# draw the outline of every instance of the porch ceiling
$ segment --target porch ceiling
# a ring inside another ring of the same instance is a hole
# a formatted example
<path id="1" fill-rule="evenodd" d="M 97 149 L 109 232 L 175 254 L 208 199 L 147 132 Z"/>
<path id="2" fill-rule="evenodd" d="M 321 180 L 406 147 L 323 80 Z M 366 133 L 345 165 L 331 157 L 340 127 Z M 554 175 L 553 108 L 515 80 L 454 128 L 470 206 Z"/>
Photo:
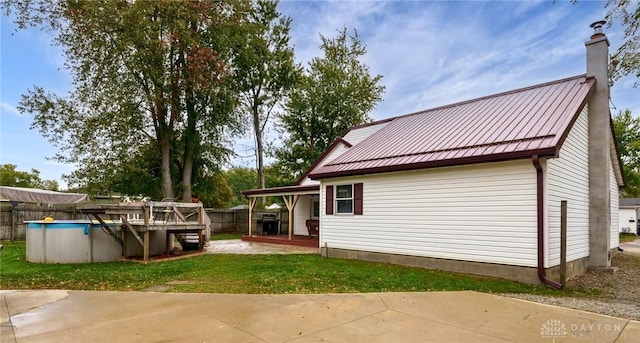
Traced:
<path id="1" fill-rule="evenodd" d="M 320 189 L 320 185 L 307 185 L 303 186 L 296 186 L 280 187 L 261 189 L 248 190 L 241 193 L 247 198 L 253 198 L 265 196 L 276 196 L 299 195 L 310 195 L 319 194 Z"/>

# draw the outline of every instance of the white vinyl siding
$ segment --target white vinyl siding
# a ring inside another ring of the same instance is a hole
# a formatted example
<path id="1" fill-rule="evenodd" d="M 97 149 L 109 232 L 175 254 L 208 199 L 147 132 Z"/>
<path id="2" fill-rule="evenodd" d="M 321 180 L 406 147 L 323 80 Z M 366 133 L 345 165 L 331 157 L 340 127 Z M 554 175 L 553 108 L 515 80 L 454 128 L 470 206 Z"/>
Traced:
<path id="1" fill-rule="evenodd" d="M 526 160 L 364 176 L 356 178 L 325 179 L 321 188 L 321 247 L 326 243 L 329 249 L 334 248 L 407 255 L 536 267 L 537 245 L 536 173 L 531 160 Z M 324 186 L 363 182 L 363 216 L 326 215 Z"/>
<path id="2" fill-rule="evenodd" d="M 306 220 L 311 218 L 311 196 L 305 195 L 299 197 L 300 198 L 294 209 L 293 222 L 293 235 L 308 235 L 308 232 L 306 228 Z"/>
<path id="3" fill-rule="evenodd" d="M 619 211 L 618 221 L 619 219 L 619 232 L 636 233 L 637 229 L 637 225 L 636 210 L 633 208 L 621 208 Z"/>
<path id="4" fill-rule="evenodd" d="M 348 132 L 344 137 L 345 140 L 354 146 L 358 144 L 364 140 L 377 132 L 384 127 L 389 124 L 389 122 L 380 123 L 371 125 L 364 126 L 360 128 L 354 129 Z"/>
<path id="5" fill-rule="evenodd" d="M 610 187 L 610 208 L 611 214 L 610 237 L 610 249 L 613 249 L 619 247 L 619 232 L 618 228 L 619 218 L 619 195 L 617 178 L 616 178 L 613 165 L 610 161 L 609 165 Z M 613 159 L 618 157 L 612 156 Z"/>
<path id="6" fill-rule="evenodd" d="M 583 110 L 574 124 L 560 150 L 559 157 L 547 160 L 546 181 L 546 224 L 547 229 L 545 233 L 547 240 L 545 263 L 545 267 L 552 267 L 560 264 L 560 209 L 562 200 L 567 200 L 567 261 L 572 261 L 589 256 L 589 188 L 588 165 L 588 124 L 587 105 Z"/>
<path id="7" fill-rule="evenodd" d="M 354 129 L 348 132 L 343 138 L 346 142 L 354 146 L 375 133 L 382 128 L 388 124 L 388 122 L 383 123 L 370 125 L 359 128 Z M 349 149 L 348 147 L 343 144 L 337 144 L 335 148 L 318 164 L 318 168 L 319 167 L 335 159 L 341 155 Z M 312 185 L 319 184 L 319 181 L 313 180 L 307 177 L 299 185 Z"/>
<path id="8" fill-rule="evenodd" d="M 334 147 L 334 149 L 316 166 L 319 167 L 330 161 L 331 161 L 341 155 L 349 149 L 343 144 L 341 142 Z M 299 184 L 302 185 L 315 185 L 319 184 L 319 181 L 310 179 L 311 178 L 307 177 Z"/>
<path id="9" fill-rule="evenodd" d="M 299 183 L 301 184 L 299 185 L 303 186 L 314 185 L 319 184 L 319 181 L 315 180 L 312 180 L 308 177 L 307 177 Z"/>

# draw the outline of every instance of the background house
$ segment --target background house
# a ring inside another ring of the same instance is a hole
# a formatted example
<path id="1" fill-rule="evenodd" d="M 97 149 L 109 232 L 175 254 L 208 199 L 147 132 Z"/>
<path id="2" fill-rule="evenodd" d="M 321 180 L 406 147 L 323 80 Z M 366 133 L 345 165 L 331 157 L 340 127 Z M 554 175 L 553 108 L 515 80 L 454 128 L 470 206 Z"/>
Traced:
<path id="1" fill-rule="evenodd" d="M 640 217 L 640 198 L 619 198 L 619 233 L 629 233 L 640 234 L 640 224 L 638 220 Z"/>

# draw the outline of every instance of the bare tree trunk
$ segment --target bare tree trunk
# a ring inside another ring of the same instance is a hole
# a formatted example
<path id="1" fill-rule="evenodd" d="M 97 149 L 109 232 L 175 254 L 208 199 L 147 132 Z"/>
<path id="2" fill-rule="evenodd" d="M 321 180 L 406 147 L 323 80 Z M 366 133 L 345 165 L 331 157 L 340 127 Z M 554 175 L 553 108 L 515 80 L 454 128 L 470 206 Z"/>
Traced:
<path id="1" fill-rule="evenodd" d="M 182 187 L 183 185 L 182 198 L 182 202 L 191 202 L 192 196 L 192 180 L 194 164 L 194 156 L 198 150 L 200 139 L 196 129 L 197 118 L 198 114 L 195 109 L 195 105 L 193 99 L 194 95 L 190 88 L 187 91 L 186 109 L 187 115 L 187 126 L 184 133 L 184 150 L 182 172 Z"/>
<path id="2" fill-rule="evenodd" d="M 171 166 L 170 155 L 171 145 L 168 139 L 165 138 L 160 141 L 161 165 L 161 187 L 164 198 L 172 198 L 174 197 L 172 181 L 171 172 Z"/>
<path id="3" fill-rule="evenodd" d="M 262 125 L 259 114 L 258 104 L 258 100 L 254 98 L 252 109 L 253 118 L 253 122 L 256 144 L 257 175 L 258 181 L 258 189 L 265 189 L 264 160 L 263 133 Z M 265 204 L 266 198 L 262 197 L 261 201 L 263 206 Z"/>
<path id="4" fill-rule="evenodd" d="M 184 202 L 190 202 L 192 197 L 192 179 L 193 163 L 193 159 L 191 155 L 185 155 L 184 160 L 182 174 L 182 181 L 183 185 L 182 200 Z M 185 149 L 185 153 L 187 153 L 187 149 Z"/>
<path id="5" fill-rule="evenodd" d="M 258 138 L 256 141 L 257 149 L 257 156 L 258 178 L 258 187 L 259 189 L 263 189 L 265 188 L 265 184 L 264 161 L 264 150 L 262 140 L 262 138 Z"/>
<path id="6" fill-rule="evenodd" d="M 253 122 L 256 144 L 256 152 L 258 175 L 258 188 L 261 189 L 265 188 L 264 167 L 264 159 L 263 136 L 263 132 L 260 118 L 259 113 L 258 104 L 258 100 L 254 98 L 252 109 L 253 118 Z"/>

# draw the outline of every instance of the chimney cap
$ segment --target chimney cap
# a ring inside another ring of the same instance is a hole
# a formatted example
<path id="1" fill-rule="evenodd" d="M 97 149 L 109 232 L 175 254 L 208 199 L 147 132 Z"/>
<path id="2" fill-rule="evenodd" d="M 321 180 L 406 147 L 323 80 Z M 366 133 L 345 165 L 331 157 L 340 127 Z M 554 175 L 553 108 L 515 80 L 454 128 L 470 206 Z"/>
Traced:
<path id="1" fill-rule="evenodd" d="M 601 21 L 597 21 L 591 24 L 590 27 L 594 29 L 594 34 L 593 32 L 592 38 L 603 36 L 604 36 L 604 33 L 602 32 L 602 28 L 606 23 L 606 21 L 604 20 L 599 20 Z"/>

